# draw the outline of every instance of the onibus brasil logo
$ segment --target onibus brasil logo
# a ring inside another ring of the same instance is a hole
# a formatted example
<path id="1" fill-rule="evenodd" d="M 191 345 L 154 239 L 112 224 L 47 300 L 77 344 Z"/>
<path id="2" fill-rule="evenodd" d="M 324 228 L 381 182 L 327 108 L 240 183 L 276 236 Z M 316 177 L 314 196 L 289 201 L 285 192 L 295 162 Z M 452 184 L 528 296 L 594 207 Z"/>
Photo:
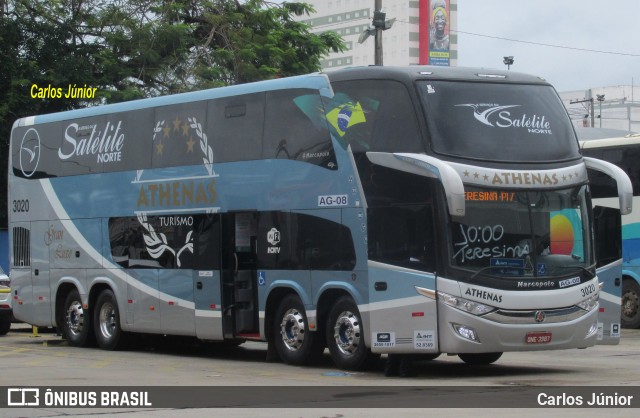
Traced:
<path id="1" fill-rule="evenodd" d="M 474 111 L 473 115 L 476 120 L 487 126 L 499 128 L 522 128 L 527 129 L 529 133 L 540 134 L 551 134 L 551 125 L 544 115 L 522 113 L 514 115 L 512 109 L 521 107 L 521 105 L 509 105 L 487 104 L 482 103 L 478 104 L 464 104 L 454 105 L 457 107 L 470 107 Z"/>
<path id="2" fill-rule="evenodd" d="M 215 213 L 220 209 L 211 205 L 216 201 L 215 180 L 218 176 L 213 167 L 213 152 L 201 123 L 194 117 L 187 117 L 186 122 L 176 116 L 175 121 L 167 123 L 165 119 L 157 122 L 153 134 L 154 152 L 159 156 L 169 152 L 165 148 L 169 141 L 182 141 L 185 153 L 201 153 L 202 159 L 203 174 L 198 176 L 163 178 L 145 178 L 145 170 L 137 170 L 135 179 L 131 182 L 140 186 L 137 203 L 138 209 L 145 209 L 136 211 L 138 221 L 144 229 L 143 236 L 146 249 L 151 257 L 158 259 L 168 252 L 175 257 L 177 266 L 181 266 L 180 256 L 186 251 L 193 254 L 193 229 L 187 232 L 183 243 L 171 243 L 166 234 L 156 229 L 150 220 L 151 215 L 156 214 L 160 215 L 160 226 L 178 226 L 193 227 L 193 216 L 179 216 L 175 214 L 203 213 Z M 179 132 L 172 137 L 172 123 L 174 133 Z M 172 215 L 166 215 L 169 211 Z"/>

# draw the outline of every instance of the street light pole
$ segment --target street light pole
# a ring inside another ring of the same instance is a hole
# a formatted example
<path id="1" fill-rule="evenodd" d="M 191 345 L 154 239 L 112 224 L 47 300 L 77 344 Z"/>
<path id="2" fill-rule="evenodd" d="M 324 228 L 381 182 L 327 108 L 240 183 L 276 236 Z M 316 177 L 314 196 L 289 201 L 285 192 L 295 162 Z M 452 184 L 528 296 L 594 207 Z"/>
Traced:
<path id="1" fill-rule="evenodd" d="M 390 29 L 393 25 L 396 19 L 394 18 L 386 20 L 386 14 L 381 11 L 382 7 L 382 0 L 375 0 L 375 8 L 373 16 L 372 26 L 364 30 L 359 36 L 358 43 L 362 44 L 370 35 L 375 35 L 374 55 L 375 65 L 383 66 L 383 60 L 382 31 Z"/>
<path id="2" fill-rule="evenodd" d="M 605 99 L 605 95 L 603 94 L 601 95 L 597 94 L 596 96 L 597 100 L 599 103 L 599 117 L 600 121 L 599 124 L 600 126 L 598 127 L 602 128 L 602 103 Z"/>
<path id="3" fill-rule="evenodd" d="M 510 69 L 510 65 L 513 65 L 514 63 L 514 57 L 512 56 L 505 56 L 503 60 L 503 63 L 508 66 L 508 70 Z"/>
<path id="4" fill-rule="evenodd" d="M 378 27 L 380 22 L 380 17 L 382 21 L 382 26 L 384 26 L 385 15 L 381 13 L 382 5 L 382 0 L 375 0 L 375 4 L 374 17 L 373 22 L 376 29 L 375 40 L 375 56 L 374 61 L 376 65 L 383 66 L 383 56 L 382 33 L 382 28 Z"/>

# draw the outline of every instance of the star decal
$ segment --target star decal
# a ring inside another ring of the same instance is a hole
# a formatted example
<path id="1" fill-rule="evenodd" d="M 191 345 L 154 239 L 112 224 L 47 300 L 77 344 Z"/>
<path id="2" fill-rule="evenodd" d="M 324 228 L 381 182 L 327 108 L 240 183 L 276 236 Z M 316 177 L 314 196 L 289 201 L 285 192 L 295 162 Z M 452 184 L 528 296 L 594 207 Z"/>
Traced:
<path id="1" fill-rule="evenodd" d="M 192 138 L 191 136 L 190 136 L 188 141 L 186 142 L 187 146 L 187 153 L 191 152 L 191 154 L 194 150 L 194 146 L 195 142 Z"/>
<path id="2" fill-rule="evenodd" d="M 179 131 L 180 129 L 181 122 L 177 115 L 175 119 L 172 123 L 173 123 L 173 131 Z"/>
<path id="3" fill-rule="evenodd" d="M 160 143 L 156 144 L 156 150 L 158 155 L 162 155 L 163 154 L 164 144 Z"/>

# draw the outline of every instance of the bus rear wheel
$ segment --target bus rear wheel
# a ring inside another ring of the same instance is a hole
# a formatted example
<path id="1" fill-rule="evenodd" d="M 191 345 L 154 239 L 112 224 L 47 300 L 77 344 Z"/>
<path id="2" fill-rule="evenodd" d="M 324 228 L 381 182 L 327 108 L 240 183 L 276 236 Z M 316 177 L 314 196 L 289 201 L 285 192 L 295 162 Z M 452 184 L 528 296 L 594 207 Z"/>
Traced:
<path id="1" fill-rule="evenodd" d="M 499 359 L 502 356 L 503 352 L 495 352 L 493 353 L 464 353 L 458 354 L 459 358 L 467 364 L 472 365 L 488 365 L 493 363 Z"/>
<path id="2" fill-rule="evenodd" d="M 636 328 L 640 327 L 640 285 L 633 279 L 628 278 L 623 280 L 622 287 L 621 312 L 621 324 L 623 328 Z"/>
<path id="3" fill-rule="evenodd" d="M 281 360 L 287 364 L 300 365 L 306 365 L 318 362 L 324 350 L 324 343 L 320 332 L 310 332 L 308 321 L 304 307 L 300 299 L 296 295 L 290 294 L 285 297 L 280 303 L 276 312 L 274 327 L 274 341 L 276 350 Z"/>
<path id="4" fill-rule="evenodd" d="M 90 312 L 83 307 L 81 298 L 77 289 L 73 289 L 67 296 L 64 304 L 63 335 L 71 346 L 78 347 L 83 347 L 88 345 L 92 337 L 92 325 Z"/>
<path id="5" fill-rule="evenodd" d="M 125 334 L 121 328 L 119 311 L 114 293 L 109 289 L 105 289 L 99 295 L 96 304 L 94 314 L 94 325 L 97 343 L 100 348 L 107 350 L 117 350 L 123 348 L 126 338 Z"/>
<path id="6" fill-rule="evenodd" d="M 360 370 L 366 368 L 380 356 L 372 354 L 365 344 L 364 329 L 359 311 L 354 301 L 349 296 L 343 296 L 334 304 L 329 313 L 326 331 L 327 344 L 332 358 L 334 362 L 339 368 L 347 370 Z"/>

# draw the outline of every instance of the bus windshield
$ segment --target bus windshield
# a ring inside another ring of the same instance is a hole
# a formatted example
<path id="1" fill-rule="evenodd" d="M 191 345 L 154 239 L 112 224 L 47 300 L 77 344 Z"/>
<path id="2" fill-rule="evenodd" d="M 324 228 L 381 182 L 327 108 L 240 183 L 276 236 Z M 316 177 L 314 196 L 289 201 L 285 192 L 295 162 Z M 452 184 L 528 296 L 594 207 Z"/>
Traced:
<path id="1" fill-rule="evenodd" d="M 579 147 L 569 119 L 561 101 L 552 87 L 543 85 L 525 85 L 501 83 L 437 81 L 419 81 L 418 88 L 426 114 L 433 151 L 440 154 L 472 159 L 508 162 L 540 162 L 563 161 L 579 158 Z"/>
<path id="2" fill-rule="evenodd" d="M 474 278 L 477 274 L 486 274 L 501 277 L 533 277 L 560 276 L 579 273 L 593 264 L 591 237 L 588 228 L 586 186 L 582 185 L 574 188 L 549 191 L 508 191 L 466 187 L 466 213 L 464 217 L 454 217 L 451 225 L 450 262 L 452 267 L 468 270 Z"/>

